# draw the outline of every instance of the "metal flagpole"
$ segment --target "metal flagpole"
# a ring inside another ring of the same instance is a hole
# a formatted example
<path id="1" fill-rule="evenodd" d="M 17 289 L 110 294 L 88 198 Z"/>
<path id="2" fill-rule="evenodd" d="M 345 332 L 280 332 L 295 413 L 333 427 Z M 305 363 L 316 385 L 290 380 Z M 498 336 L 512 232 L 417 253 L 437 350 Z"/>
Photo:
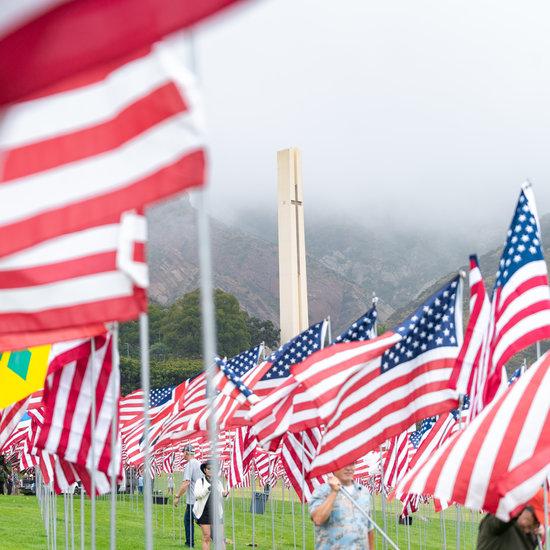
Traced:
<path id="1" fill-rule="evenodd" d="M 395 543 L 389 538 L 385 531 L 381 529 L 368 512 L 362 508 L 350 494 L 344 486 L 339 489 L 342 493 L 353 505 L 373 526 L 381 535 L 386 542 L 393 548 L 396 550 L 399 550 Z"/>
<path id="2" fill-rule="evenodd" d="M 232 487 L 231 490 L 231 504 L 232 524 L 232 535 L 231 535 L 233 543 L 233 546 L 236 547 L 235 526 L 235 520 L 234 499 L 234 487 Z"/>
<path id="3" fill-rule="evenodd" d="M 252 547 L 255 548 L 255 477 L 254 464 L 250 467 L 251 483 L 251 497 L 252 519 Z"/>
<path id="4" fill-rule="evenodd" d="M 148 315 L 142 312 L 139 317 L 140 331 L 141 376 L 141 384 L 143 391 L 144 423 L 143 446 L 144 459 L 143 472 L 144 485 L 143 486 L 143 498 L 145 529 L 145 550 L 152 550 L 153 546 L 152 513 L 152 492 L 151 469 L 151 453 L 149 435 L 149 430 L 150 422 L 148 410 L 149 410 L 149 396 L 150 386 L 149 371 L 150 367 L 149 362 L 149 336 Z"/>
<path id="5" fill-rule="evenodd" d="M 111 387 L 112 397 L 117 406 L 114 412 L 111 425 L 111 443 L 110 447 L 111 455 L 111 498 L 110 521 L 110 550 L 116 550 L 116 508 L 117 486 L 117 478 L 120 465 L 116 459 L 117 455 L 118 425 L 119 379 L 119 368 L 118 337 L 119 329 L 118 322 L 114 322 L 112 329 L 112 339 L 111 343 L 112 347 L 111 351 L 112 367 L 111 375 L 112 379 Z"/>
<path id="6" fill-rule="evenodd" d="M 85 546 L 85 519 L 84 496 L 84 488 L 81 482 L 80 489 L 80 544 L 81 550 L 84 550 Z"/>
<path id="7" fill-rule="evenodd" d="M 68 504 L 67 500 L 68 496 L 67 492 L 63 492 L 64 508 L 64 520 L 65 542 L 65 549 L 68 550 L 69 546 L 69 530 L 68 515 L 69 517 L 68 508 Z"/>
<path id="8" fill-rule="evenodd" d="M 270 503 L 271 510 L 272 530 L 272 546 L 274 550 L 275 548 L 275 514 L 274 499 L 274 495 L 272 495 L 271 486 L 270 487 L 270 492 L 269 496 L 271 496 Z"/>
<path id="9" fill-rule="evenodd" d="M 301 500 L 302 532 L 302 546 L 303 550 L 306 550 L 306 540 L 305 517 L 305 510 L 304 506 L 305 496 L 305 441 L 304 434 L 302 431 L 302 471 L 301 484 L 302 496 Z"/>
<path id="10" fill-rule="evenodd" d="M 57 549 L 57 507 L 56 496 L 55 492 L 53 488 L 53 480 L 52 482 L 51 500 L 52 502 L 52 514 L 53 536 L 53 548 Z"/>
<path id="11" fill-rule="evenodd" d="M 545 542 L 546 550 L 550 550 L 550 543 L 549 536 L 550 534 L 548 528 L 548 514 L 549 510 L 548 499 L 548 485 L 546 479 L 543 484 L 544 500 L 544 520 Z"/>
<path id="12" fill-rule="evenodd" d="M 91 389 L 91 442 L 90 449 L 91 471 L 90 470 L 91 478 L 91 535 L 90 544 L 91 550 L 95 550 L 96 507 L 96 482 L 95 473 L 96 469 L 95 448 L 96 411 L 95 363 L 96 359 L 95 339 L 93 336 L 91 339 L 91 359 L 90 357 L 91 367 L 90 383 Z"/>
<path id="13" fill-rule="evenodd" d="M 203 348 L 203 359 L 207 377 L 207 390 L 209 406 L 209 437 L 211 445 L 212 482 L 211 491 L 213 519 L 212 530 L 214 546 L 215 550 L 222 550 L 223 546 L 220 511 L 220 502 L 223 507 L 222 497 L 220 493 L 220 475 L 218 451 L 218 432 L 214 404 L 214 387 L 216 344 L 216 331 L 212 279 L 211 254 L 209 228 L 209 221 L 206 209 L 206 200 L 205 191 L 201 190 L 197 192 L 199 256 L 201 293 L 202 340 Z"/>
<path id="14" fill-rule="evenodd" d="M 295 517 L 295 513 L 294 500 L 295 500 L 293 491 L 289 488 L 289 490 L 291 501 L 292 522 L 293 540 L 293 549 L 296 550 L 296 534 Z M 284 479 L 283 482 L 284 484 Z"/>
<path id="15" fill-rule="evenodd" d="M 282 527 L 281 532 L 281 541 L 280 543 L 282 548 L 284 536 L 285 514 L 285 487 L 284 482 L 281 477 L 281 487 L 282 503 L 281 524 Z"/>
<path id="16" fill-rule="evenodd" d="M 382 513 L 383 517 L 384 531 L 387 532 L 387 525 L 386 502 L 386 498 L 384 490 L 384 473 L 383 458 L 382 447 L 380 447 L 380 460 L 381 482 L 381 487 L 380 485 L 381 493 L 381 503 Z M 384 550 L 387 548 L 385 539 L 383 539 L 382 544 Z"/>
<path id="17" fill-rule="evenodd" d="M 72 493 L 71 491 L 70 498 L 70 504 L 71 524 L 71 550 L 75 550 L 75 535 L 74 514 L 74 485 L 73 483 Z"/>

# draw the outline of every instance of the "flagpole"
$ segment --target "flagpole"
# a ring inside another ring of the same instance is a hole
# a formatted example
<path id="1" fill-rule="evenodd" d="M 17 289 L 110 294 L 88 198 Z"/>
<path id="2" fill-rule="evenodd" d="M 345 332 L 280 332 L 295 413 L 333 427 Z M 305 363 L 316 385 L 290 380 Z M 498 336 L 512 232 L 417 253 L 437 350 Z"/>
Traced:
<path id="1" fill-rule="evenodd" d="M 84 550 L 85 546 L 85 519 L 84 496 L 84 487 L 81 481 L 80 490 L 80 544 L 81 550 Z"/>
<path id="2" fill-rule="evenodd" d="M 386 504 L 386 500 L 384 488 L 384 473 L 383 456 L 382 447 L 381 445 L 379 450 L 380 456 L 380 460 L 381 482 L 381 487 L 380 485 L 381 493 L 381 503 L 383 519 L 384 526 L 384 530 L 387 531 L 387 527 Z M 382 545 L 384 550 L 386 550 L 386 542 L 383 538 Z"/>
<path id="3" fill-rule="evenodd" d="M 111 498 L 110 521 L 110 550 L 116 550 L 116 509 L 117 481 L 118 471 L 120 467 L 117 460 L 118 420 L 118 404 L 114 409 L 111 425 L 111 442 L 110 446 L 111 458 Z M 114 322 L 111 335 L 111 374 L 112 378 L 111 387 L 112 397 L 115 403 L 119 403 L 119 394 L 120 390 L 117 381 L 117 376 L 119 376 L 119 364 L 118 343 L 119 327 L 118 322 Z"/>
<path id="4" fill-rule="evenodd" d="M 95 364 L 96 358 L 95 337 L 92 337 L 90 341 L 91 343 L 91 358 L 90 356 L 91 370 L 90 380 L 91 388 L 91 442 L 90 449 L 91 471 L 91 533 L 90 546 L 91 550 L 95 550 L 96 535 L 95 531 L 96 525 L 96 500 L 95 496 L 96 490 L 96 481 L 95 474 L 96 470 L 95 447 L 96 412 Z"/>
<path id="5" fill-rule="evenodd" d="M 150 375 L 149 354 L 149 326 L 147 313 L 141 313 L 139 318 L 140 332 L 141 375 L 141 386 L 143 391 L 144 424 L 143 445 L 144 461 L 143 470 L 144 486 L 143 497 L 145 528 L 145 550 L 152 550 L 153 546 L 152 519 L 152 484 L 150 475 L 151 453 L 149 437 L 149 430 L 150 422 L 148 410 L 149 410 Z"/>
<path id="6" fill-rule="evenodd" d="M 209 411 L 209 437 L 211 445 L 212 485 L 212 499 L 213 517 L 212 531 L 215 550 L 222 550 L 223 546 L 221 522 L 219 504 L 223 505 L 219 489 L 220 479 L 218 448 L 218 433 L 214 403 L 214 387 L 216 344 L 216 333 L 215 314 L 212 279 L 211 250 L 208 215 L 206 208 L 206 197 L 204 189 L 196 193 L 197 200 L 199 260 L 200 270 L 202 334 L 203 358 L 207 381 L 207 391 Z"/>

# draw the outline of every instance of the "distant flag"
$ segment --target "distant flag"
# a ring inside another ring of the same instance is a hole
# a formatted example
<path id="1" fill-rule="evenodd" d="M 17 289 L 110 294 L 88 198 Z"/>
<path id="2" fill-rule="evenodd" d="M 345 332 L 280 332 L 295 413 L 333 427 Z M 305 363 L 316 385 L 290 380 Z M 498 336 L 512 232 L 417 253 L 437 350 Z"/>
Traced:
<path id="1" fill-rule="evenodd" d="M 470 288 L 470 315 L 465 332 L 463 344 L 453 370 L 451 381 L 461 395 L 475 395 L 476 387 L 486 379 L 487 374 L 482 363 L 482 352 L 487 343 L 487 333 L 490 316 L 491 305 L 480 270 L 477 256 L 471 255 L 470 259 L 469 284 Z"/>
<path id="2" fill-rule="evenodd" d="M 370 340 L 376 337 L 377 313 L 375 303 L 362 317 L 361 317 L 353 323 L 341 334 L 336 338 L 335 343 L 345 342 Z"/>

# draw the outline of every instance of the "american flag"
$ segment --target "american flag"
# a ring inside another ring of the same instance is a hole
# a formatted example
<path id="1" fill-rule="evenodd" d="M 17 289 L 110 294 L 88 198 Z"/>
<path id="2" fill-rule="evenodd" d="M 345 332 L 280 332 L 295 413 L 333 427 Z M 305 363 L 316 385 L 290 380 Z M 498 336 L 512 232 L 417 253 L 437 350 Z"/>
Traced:
<path id="1" fill-rule="evenodd" d="M 450 409 L 456 405 L 458 394 L 449 385 L 449 379 L 462 342 L 462 317 L 461 312 L 462 280 L 457 275 L 425 302 L 420 308 L 392 332 L 399 336 L 397 343 L 381 350 L 382 354 L 358 365 L 353 374 L 341 382 L 336 389 L 330 383 L 330 399 L 326 399 L 327 389 L 317 385 L 318 421 L 325 424 L 325 432 L 317 455 L 314 459 L 310 475 L 314 476 L 330 472 L 357 459 L 389 438 L 400 433 L 414 422 Z M 301 384 L 310 393 L 313 385 L 305 377 Z M 339 346 L 350 346 L 355 344 L 342 344 Z M 367 344 L 373 345 L 378 339 Z"/>
<path id="2" fill-rule="evenodd" d="M 383 464 L 383 480 L 386 487 L 395 487 L 398 481 L 405 473 L 407 469 L 409 461 L 409 450 L 412 444 L 410 440 L 411 428 L 390 439 L 389 446 Z"/>
<path id="3" fill-rule="evenodd" d="M 170 0 L 119 0 L 102 3 L 79 0 L 64 1 L 56 0 L 41 0 L 37 2 L 16 2 L 4 10 L 0 27 L 0 105 L 17 101 L 55 82 L 82 71 L 95 68 L 148 45 L 177 30 L 186 28 L 232 4 L 236 0 L 196 0 L 192 2 L 174 2 Z M 47 44 L 48 47 L 35 48 L 36 44 Z M 91 32 L 91 29 L 101 29 L 101 32 Z"/>
<path id="4" fill-rule="evenodd" d="M 12 434 L 25 415 L 29 399 L 28 397 L 7 407 L 0 411 L 0 452 L 8 439 Z"/>
<path id="5" fill-rule="evenodd" d="M 0 331 L 4 334 L 3 339 L 16 338 L 22 347 L 41 340 L 45 343 L 71 338 L 75 340 L 74 331 L 81 326 L 84 335 L 103 333 L 106 328 L 100 323 L 117 319 L 123 321 L 135 317 L 147 307 L 145 289 L 148 285 L 148 277 L 144 251 L 146 236 L 146 221 L 144 215 L 128 212 L 121 217 L 117 214 L 95 226 L 44 241 L 38 244 L 0 258 L 0 293 L 2 297 L 0 309 Z"/>
<path id="6" fill-rule="evenodd" d="M 550 390 L 550 353 L 547 353 L 501 396 L 490 403 L 464 430 L 460 431 L 437 450 L 417 463 L 399 484 L 396 493 L 398 497 L 408 494 L 431 495 L 441 500 L 462 504 L 471 509 L 488 511 L 504 521 L 508 521 L 512 512 L 522 505 L 536 492 L 547 475 L 550 462 L 550 404 L 548 397 Z"/>
<path id="7" fill-rule="evenodd" d="M 244 374 L 242 381 L 262 400 L 276 389 L 285 385 L 286 380 L 294 369 L 316 352 L 324 348 L 328 326 L 328 320 L 326 319 L 311 326 L 295 337 L 281 346 L 269 356 L 266 361 Z M 249 425 L 251 421 L 255 424 L 259 421 L 252 412 L 247 408 L 241 407 L 236 410 L 233 420 L 234 425 Z"/>
<path id="8" fill-rule="evenodd" d="M 508 360 L 515 354 L 536 342 L 545 338 L 550 338 L 550 292 L 547 269 L 542 250 L 540 229 L 533 191 L 529 183 L 523 185 L 506 240 L 496 276 L 492 299 L 491 317 L 488 332 L 488 344 L 484 359 L 487 365 L 487 379 L 483 388 L 483 405 L 489 403 L 496 394 L 501 382 L 502 370 Z M 480 409 L 474 401 L 473 408 Z"/>
<path id="9" fill-rule="evenodd" d="M 480 270 L 477 256 L 473 255 L 470 258 L 469 285 L 470 289 L 470 315 L 466 329 L 463 344 L 453 370 L 451 382 L 460 394 L 473 396 L 476 392 L 476 387 L 483 384 L 486 378 L 481 361 L 482 351 L 487 341 L 487 328 L 489 324 L 491 305 Z"/>
<path id="10" fill-rule="evenodd" d="M 353 323 L 341 334 L 335 339 L 335 343 L 370 340 L 376 337 L 377 313 L 375 303 L 362 317 L 361 317 Z"/>
<path id="11" fill-rule="evenodd" d="M 153 448 L 154 440 L 159 436 L 165 423 L 177 412 L 181 399 L 185 393 L 186 385 L 185 382 L 177 386 L 173 386 L 151 389 L 149 393 L 149 405 L 148 416 L 150 421 L 149 428 L 149 437 Z M 122 425 L 121 434 L 124 447 L 127 457 L 128 463 L 135 466 L 140 466 L 143 462 L 144 456 L 142 447 L 144 434 L 143 390 L 136 390 L 142 394 L 135 392 L 135 408 L 140 407 L 138 402 L 141 398 L 141 409 Z"/>
<path id="12" fill-rule="evenodd" d="M 409 437 L 414 449 L 418 449 L 421 443 L 433 426 L 437 420 L 437 416 L 432 416 L 422 421 L 418 429 L 412 432 Z"/>
<path id="13" fill-rule="evenodd" d="M 120 399 L 119 410 L 119 422 L 121 425 L 132 419 L 136 416 L 143 413 L 144 403 L 143 397 L 144 393 L 142 389 L 138 389 L 125 396 Z"/>
<path id="14" fill-rule="evenodd" d="M 89 493 L 91 488 L 88 484 L 88 478 L 92 470 L 104 474 L 106 485 L 98 485 L 98 491 L 109 490 L 108 475 L 120 475 L 120 441 L 115 442 L 115 455 L 111 455 L 111 423 L 118 410 L 119 390 L 119 369 L 118 362 L 112 363 L 112 340 L 109 334 L 105 337 L 73 342 L 72 346 L 68 343 L 54 345 L 51 352 L 49 369 L 43 396 L 44 420 L 36 444 L 37 448 L 73 464 Z M 92 431 L 92 390 L 95 394 L 96 409 L 96 421 Z"/>
<path id="15" fill-rule="evenodd" d="M 321 440 L 321 432 L 319 428 L 315 427 L 304 430 L 299 433 L 289 433 L 283 438 L 281 448 L 281 463 L 290 482 L 302 503 L 309 500 L 316 487 L 322 484 L 326 481 L 326 477 L 323 475 L 313 477 L 308 476 L 313 458 L 316 453 Z"/>
<path id="16" fill-rule="evenodd" d="M 231 488 L 242 485 L 245 480 L 248 473 L 254 457 L 254 453 L 257 445 L 256 438 L 251 434 L 250 427 L 244 426 L 236 429 L 233 438 L 230 456 L 230 466 L 228 478 L 228 486 Z"/>

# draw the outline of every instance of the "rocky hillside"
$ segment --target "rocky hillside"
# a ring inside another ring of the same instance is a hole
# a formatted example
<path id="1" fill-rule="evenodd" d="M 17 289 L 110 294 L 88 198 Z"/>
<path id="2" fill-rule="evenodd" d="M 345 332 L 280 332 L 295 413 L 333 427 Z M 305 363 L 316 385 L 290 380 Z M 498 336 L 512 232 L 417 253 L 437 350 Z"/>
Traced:
<path id="1" fill-rule="evenodd" d="M 235 295 L 243 307 L 252 315 L 278 323 L 279 310 L 278 299 L 278 260 L 276 244 L 231 227 L 216 220 L 211 220 L 211 235 L 215 286 Z M 199 283 L 196 213 L 185 197 L 156 207 L 149 212 L 149 262 L 151 266 L 151 298 L 163 304 L 170 303 L 179 296 L 198 287 Z M 370 303 L 370 294 L 364 287 L 349 280 L 310 254 L 307 259 L 309 302 L 309 315 L 312 322 L 331 314 L 334 332 L 339 331 L 363 313 Z M 394 309 L 381 300 L 379 307 L 381 316 L 386 318 Z"/>

